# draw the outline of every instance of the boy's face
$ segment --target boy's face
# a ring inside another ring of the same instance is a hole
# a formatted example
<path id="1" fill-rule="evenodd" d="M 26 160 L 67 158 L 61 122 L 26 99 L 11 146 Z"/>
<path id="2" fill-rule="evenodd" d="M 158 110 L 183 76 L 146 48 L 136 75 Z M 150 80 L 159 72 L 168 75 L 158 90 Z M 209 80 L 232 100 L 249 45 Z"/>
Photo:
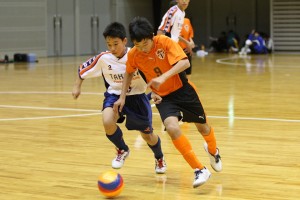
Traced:
<path id="1" fill-rule="evenodd" d="M 177 0 L 177 5 L 182 11 L 186 10 L 189 4 L 190 0 Z"/>
<path id="2" fill-rule="evenodd" d="M 105 40 L 106 40 L 106 44 L 108 49 L 112 54 L 118 58 L 123 57 L 124 53 L 126 49 L 127 38 L 123 39 L 116 37 L 106 37 Z"/>
<path id="3" fill-rule="evenodd" d="M 138 49 L 137 50 L 145 53 L 149 53 L 151 51 L 153 44 L 153 40 L 149 39 L 144 39 L 139 42 L 133 41 L 134 46 Z"/>

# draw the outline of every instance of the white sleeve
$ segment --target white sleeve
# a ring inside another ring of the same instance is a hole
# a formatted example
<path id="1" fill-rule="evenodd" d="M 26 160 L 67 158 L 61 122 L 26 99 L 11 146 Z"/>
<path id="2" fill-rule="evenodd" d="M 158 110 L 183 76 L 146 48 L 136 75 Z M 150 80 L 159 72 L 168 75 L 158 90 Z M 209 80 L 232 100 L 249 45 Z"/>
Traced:
<path id="1" fill-rule="evenodd" d="M 98 55 L 91 58 L 87 61 L 83 63 L 80 66 L 79 70 L 78 72 L 81 79 L 91 78 L 98 77 L 102 76 L 102 70 L 103 62 L 101 58 L 101 54 Z"/>

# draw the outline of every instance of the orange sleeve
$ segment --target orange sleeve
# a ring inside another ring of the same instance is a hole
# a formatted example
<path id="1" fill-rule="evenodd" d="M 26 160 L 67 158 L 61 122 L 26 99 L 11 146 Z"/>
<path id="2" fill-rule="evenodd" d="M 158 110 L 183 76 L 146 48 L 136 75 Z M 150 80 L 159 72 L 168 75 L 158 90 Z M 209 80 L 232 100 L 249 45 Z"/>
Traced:
<path id="1" fill-rule="evenodd" d="M 191 40 L 189 39 L 194 37 L 194 33 L 193 28 L 189 19 L 188 18 L 184 18 L 184 21 L 183 26 L 181 32 L 181 37 L 182 37 L 187 40 L 190 41 L 188 40 Z M 180 41 L 178 42 L 180 46 L 184 49 L 188 46 L 184 43 L 185 42 Z"/>
<path id="2" fill-rule="evenodd" d="M 136 49 L 134 46 L 133 48 L 131 48 L 127 55 L 128 56 L 127 58 L 126 67 L 126 71 L 127 73 L 131 73 L 135 72 L 137 68 L 135 63 L 134 62 L 134 57 Z"/>
<path id="3" fill-rule="evenodd" d="M 189 19 L 188 21 L 190 29 L 188 30 L 190 30 L 189 33 L 189 38 L 193 38 L 194 36 L 194 31 L 190 21 Z"/>
<path id="4" fill-rule="evenodd" d="M 179 61 L 183 59 L 187 58 L 187 57 L 183 50 L 178 43 L 170 39 L 165 39 L 165 43 L 167 47 L 167 52 L 168 57 L 167 57 L 170 64 L 170 65 L 174 65 L 175 64 Z"/>

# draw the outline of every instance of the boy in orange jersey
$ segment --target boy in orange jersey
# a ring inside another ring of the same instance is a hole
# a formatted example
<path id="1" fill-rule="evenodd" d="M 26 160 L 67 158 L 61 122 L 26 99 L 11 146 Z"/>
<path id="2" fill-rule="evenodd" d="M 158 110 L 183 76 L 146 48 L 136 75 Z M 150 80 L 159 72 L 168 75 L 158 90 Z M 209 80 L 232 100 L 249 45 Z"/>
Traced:
<path id="1" fill-rule="evenodd" d="M 209 178 L 211 174 L 209 170 L 203 166 L 197 158 L 187 137 L 181 133 L 179 125 L 179 120 L 186 122 L 194 123 L 198 130 L 205 139 L 204 147 L 210 158 L 210 163 L 214 170 L 218 172 L 222 170 L 222 164 L 215 138 L 213 128 L 207 124 L 205 113 L 195 89 L 189 84 L 184 71 L 190 65 L 186 55 L 178 43 L 163 35 L 154 36 L 152 26 L 148 20 L 137 16 L 129 25 L 129 33 L 134 46 L 128 53 L 128 59 L 126 65 L 126 70 L 123 83 L 122 92 L 119 99 L 114 104 L 114 108 L 115 112 L 122 111 L 125 101 L 127 92 L 134 73 L 137 69 L 144 74 L 149 87 L 153 90 L 151 96 L 155 103 L 165 127 L 174 145 L 188 163 L 194 169 L 195 177 L 192 187 L 197 187 L 205 183 Z"/>

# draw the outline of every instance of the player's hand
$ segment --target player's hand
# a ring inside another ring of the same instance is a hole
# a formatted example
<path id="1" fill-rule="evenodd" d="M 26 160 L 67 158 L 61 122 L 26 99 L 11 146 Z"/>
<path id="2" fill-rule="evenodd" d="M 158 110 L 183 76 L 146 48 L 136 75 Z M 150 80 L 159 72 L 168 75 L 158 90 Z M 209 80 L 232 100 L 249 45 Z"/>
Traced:
<path id="1" fill-rule="evenodd" d="M 153 92 L 151 94 L 152 101 L 153 99 L 154 104 L 160 104 L 162 100 L 162 97 L 157 94 Z"/>
<path id="2" fill-rule="evenodd" d="M 72 93 L 73 98 L 76 99 L 80 96 L 81 92 L 81 87 L 77 85 L 74 85 Z"/>
<path id="3" fill-rule="evenodd" d="M 115 113 L 122 112 L 122 110 L 125 104 L 125 99 L 120 98 L 114 103 L 113 108 L 113 109 Z"/>
<path id="4" fill-rule="evenodd" d="M 164 76 L 162 74 L 161 76 L 154 78 L 148 83 L 148 87 L 152 87 L 156 89 L 157 90 L 159 89 L 160 85 L 164 83 L 166 80 Z"/>

